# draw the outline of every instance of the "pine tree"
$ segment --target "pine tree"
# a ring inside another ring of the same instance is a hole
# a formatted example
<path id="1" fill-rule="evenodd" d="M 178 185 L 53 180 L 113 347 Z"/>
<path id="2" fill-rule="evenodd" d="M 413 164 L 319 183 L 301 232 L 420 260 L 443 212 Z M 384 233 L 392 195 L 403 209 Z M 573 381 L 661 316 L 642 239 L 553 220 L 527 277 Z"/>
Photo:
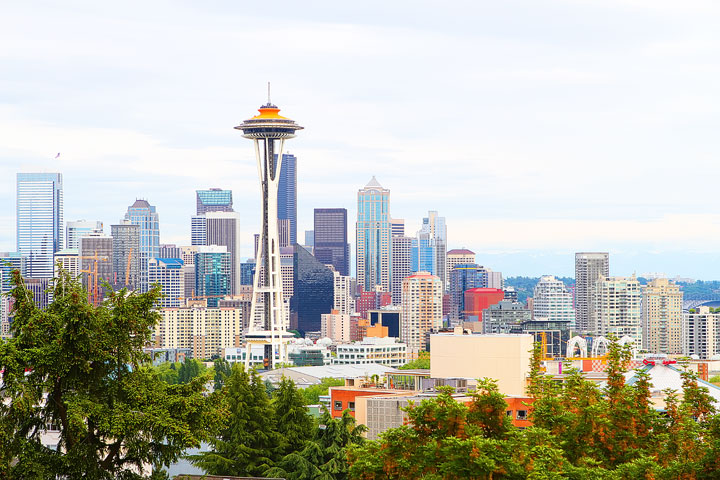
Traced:
<path id="1" fill-rule="evenodd" d="M 276 415 L 277 430 L 282 439 L 281 450 L 282 456 L 302 450 L 307 442 L 312 439 L 313 421 L 304 405 L 304 399 L 291 379 L 283 377 L 278 389 L 274 391 L 272 404 Z"/>

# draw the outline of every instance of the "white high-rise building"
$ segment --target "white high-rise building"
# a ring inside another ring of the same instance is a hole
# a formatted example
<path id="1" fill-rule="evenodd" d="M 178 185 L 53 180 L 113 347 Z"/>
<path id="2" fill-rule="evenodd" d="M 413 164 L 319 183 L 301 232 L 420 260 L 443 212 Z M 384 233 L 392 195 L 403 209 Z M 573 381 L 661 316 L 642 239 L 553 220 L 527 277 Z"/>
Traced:
<path id="1" fill-rule="evenodd" d="M 562 281 L 553 276 L 548 275 L 541 277 L 534 290 L 533 303 L 533 318 L 538 319 L 546 319 L 550 321 L 556 321 L 569 322 L 568 326 L 574 326 L 575 322 L 575 313 L 572 294 L 568 290 Z"/>
<path id="2" fill-rule="evenodd" d="M 641 312 L 642 295 L 640 285 L 636 277 L 614 277 L 602 278 L 596 282 L 592 299 L 593 305 L 593 317 L 594 331 L 603 336 L 614 335 L 618 340 L 627 335 L 633 338 L 638 349 L 641 347 L 642 335 Z"/>
<path id="3" fill-rule="evenodd" d="M 576 327 L 580 332 L 595 333 L 600 333 L 594 330 L 595 326 L 592 321 L 593 315 L 593 306 L 592 301 L 595 288 L 595 284 L 600 277 L 609 277 L 609 254 L 606 252 L 579 252 L 575 254 L 575 282 L 576 280 L 575 293 Z"/>
<path id="4" fill-rule="evenodd" d="M 408 345 L 408 351 L 415 353 L 425 349 L 426 336 L 432 331 L 442 328 L 443 316 L 442 310 L 443 304 L 443 286 L 439 277 L 426 272 L 418 272 L 406 278 L 403 282 L 401 314 L 400 340 Z"/>
<path id="5" fill-rule="evenodd" d="M 53 253 L 63 249 L 63 231 L 64 225 L 63 210 L 63 186 L 62 173 L 17 173 L 17 209 L 16 213 L 17 223 L 17 252 L 27 258 L 26 271 L 27 277 L 51 279 L 54 271 Z"/>
<path id="6" fill-rule="evenodd" d="M 69 274 L 72 278 L 76 278 L 80 273 L 80 263 L 78 249 L 65 249 L 55 253 L 55 260 L 54 277 L 59 277 L 59 267 Z"/>
<path id="7" fill-rule="evenodd" d="M 389 198 L 390 190 L 383 188 L 373 175 L 370 182 L 362 189 L 358 190 L 358 215 L 356 229 L 356 247 L 357 251 L 356 260 L 358 285 L 366 291 L 374 291 L 376 286 L 380 285 L 384 291 L 390 292 L 391 274 L 390 256 L 391 246 L 391 235 L 389 205 Z"/>
<path id="8" fill-rule="evenodd" d="M 352 278 L 348 276 L 344 276 L 334 270 L 334 293 L 333 310 L 337 310 L 341 314 L 351 315 L 355 310 L 355 303 L 354 299 Z"/>
<path id="9" fill-rule="evenodd" d="M 391 287 L 392 301 L 393 305 L 400 305 L 402 298 L 402 286 L 403 280 L 412 274 L 412 238 L 402 235 L 392 236 L 391 242 L 392 246 L 391 253 Z"/>
<path id="10" fill-rule="evenodd" d="M 720 335 L 720 313 L 710 313 L 709 307 L 705 306 L 700 306 L 695 313 L 685 313 L 683 316 L 683 325 L 682 334 L 684 346 L 683 354 L 688 356 L 696 354 L 699 359 L 706 360 L 712 359 L 713 356 L 720 354 L 720 348 L 718 336 Z"/>
<path id="11" fill-rule="evenodd" d="M 683 336 L 682 332 L 683 314 L 683 294 L 679 286 L 664 278 L 658 278 L 651 281 L 643 290 L 642 322 L 643 332 L 642 347 L 651 353 L 681 354 L 683 350 Z"/>
<path id="12" fill-rule="evenodd" d="M 185 304 L 185 272 L 183 269 L 184 264 L 181 259 L 173 258 L 155 258 L 149 260 L 149 282 L 151 286 L 156 283 L 161 285 L 163 295 L 158 302 L 158 307 L 167 308 L 180 307 Z"/>
<path id="13" fill-rule="evenodd" d="M 66 223 L 65 242 L 64 248 L 69 249 L 79 249 L 81 237 L 98 234 L 102 235 L 104 233 L 103 222 L 97 221 L 78 220 L 76 221 L 69 221 Z"/>

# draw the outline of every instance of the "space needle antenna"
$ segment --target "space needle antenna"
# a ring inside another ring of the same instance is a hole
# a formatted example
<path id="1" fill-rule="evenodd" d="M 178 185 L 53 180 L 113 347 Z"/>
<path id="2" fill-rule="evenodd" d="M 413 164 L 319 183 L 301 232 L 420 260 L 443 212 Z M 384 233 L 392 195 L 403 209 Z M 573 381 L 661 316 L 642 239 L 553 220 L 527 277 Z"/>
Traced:
<path id="1" fill-rule="evenodd" d="M 272 104 L 271 103 L 270 87 L 270 83 L 268 80 L 268 105 Z"/>

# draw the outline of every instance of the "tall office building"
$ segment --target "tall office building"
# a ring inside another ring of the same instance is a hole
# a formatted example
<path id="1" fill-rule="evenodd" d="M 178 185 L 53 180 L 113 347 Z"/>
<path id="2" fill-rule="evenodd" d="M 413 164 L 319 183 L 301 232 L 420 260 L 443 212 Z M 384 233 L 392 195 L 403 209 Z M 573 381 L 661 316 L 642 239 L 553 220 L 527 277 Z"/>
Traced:
<path id="1" fill-rule="evenodd" d="M 236 294 L 241 283 L 241 266 L 242 260 L 240 254 L 240 218 L 238 213 L 234 212 L 210 212 L 206 214 L 207 229 L 206 227 L 207 241 L 207 245 L 214 245 L 225 246 L 231 258 L 231 285 L 230 287 L 232 294 Z"/>
<path id="2" fill-rule="evenodd" d="M 102 286 L 103 282 L 113 284 L 113 241 L 112 237 L 99 234 L 94 234 L 79 238 L 79 247 L 78 251 L 80 260 L 80 271 L 82 274 L 83 284 L 90 294 L 96 295 L 95 299 L 96 303 L 100 303 L 107 294 L 105 287 Z M 97 285 L 97 292 L 93 291 Z M 91 257 L 97 257 L 93 260 Z"/>
<path id="3" fill-rule="evenodd" d="M 427 223 L 429 232 L 434 244 L 434 254 L 433 265 L 435 273 L 442 280 L 445 291 L 448 291 L 449 286 L 447 276 L 447 230 L 445 217 L 440 217 L 437 211 L 428 211 L 428 217 L 423 219 L 423 226 Z"/>
<path id="4" fill-rule="evenodd" d="M 159 253 L 158 258 L 182 258 L 182 248 L 174 244 L 161 244 L 159 247 Z"/>
<path id="5" fill-rule="evenodd" d="M 576 280 L 575 293 L 576 327 L 579 332 L 594 333 L 595 325 L 592 324 L 593 307 L 592 302 L 593 295 L 596 283 L 600 277 L 604 278 L 609 276 L 609 254 L 606 252 L 579 252 L 575 254 L 575 282 Z"/>
<path id="6" fill-rule="evenodd" d="M 449 278 L 450 271 L 457 265 L 462 264 L 473 264 L 476 262 L 476 258 L 475 253 L 467 249 L 453 249 L 447 252 L 446 257 L 446 278 L 450 279 Z"/>
<path id="7" fill-rule="evenodd" d="M 157 306 L 163 308 L 178 308 L 185 304 L 185 280 L 183 268 L 184 264 L 182 260 L 178 258 L 154 258 L 149 260 L 149 279 L 150 285 L 159 284 L 161 288 L 162 297 L 157 301 Z"/>
<path id="8" fill-rule="evenodd" d="M 148 263 L 151 258 L 157 258 L 159 254 L 159 216 L 154 206 L 152 206 L 145 200 L 138 199 L 128 209 L 124 219 L 140 227 L 139 232 L 140 247 L 139 256 L 140 267 L 139 278 L 139 290 L 144 293 L 148 291 L 149 287 L 148 276 Z"/>
<path id="9" fill-rule="evenodd" d="M 79 238 L 92 234 L 103 234 L 104 231 L 103 222 L 97 221 L 78 220 L 76 221 L 68 221 L 66 224 L 65 239 L 65 243 L 64 247 L 67 249 L 79 249 Z"/>
<path id="10" fill-rule="evenodd" d="M 233 208 L 232 191 L 218 188 L 211 188 L 207 190 L 196 190 L 196 213 L 198 216 L 203 215 L 209 212 L 232 212 Z"/>
<path id="11" fill-rule="evenodd" d="M 347 232 L 347 210 L 344 208 L 324 208 L 320 209 L 314 209 L 314 255 L 321 262 L 325 264 L 331 264 L 342 276 L 348 276 L 350 268 L 349 263 L 349 246 Z"/>
<path id="12" fill-rule="evenodd" d="M 406 343 L 410 352 L 415 353 L 426 348 L 426 336 L 432 331 L 439 330 L 442 326 L 443 287 L 440 278 L 427 272 L 418 272 L 404 279 L 402 296 L 400 340 Z"/>
<path id="13" fill-rule="evenodd" d="M 398 235 L 391 238 L 391 287 L 392 301 L 393 305 L 400 305 L 402 298 L 402 281 L 413 273 L 412 264 L 412 238 L 402 235 Z"/>
<path id="14" fill-rule="evenodd" d="M 26 276 L 34 278 L 52 278 L 54 267 L 53 254 L 63 248 L 63 230 L 64 226 L 63 209 L 63 190 L 62 173 L 17 173 L 17 251 L 27 257 Z"/>
<path id="15" fill-rule="evenodd" d="M 66 272 L 73 278 L 77 278 L 80 274 L 80 268 L 79 249 L 64 249 L 55 253 L 55 266 L 54 277 L 59 279 L 61 269 Z"/>
<path id="16" fill-rule="evenodd" d="M 449 317 L 452 323 L 456 324 L 460 321 L 465 320 L 465 291 L 478 288 L 487 288 L 487 269 L 475 263 L 469 264 L 459 264 L 455 265 L 449 276 L 449 292 L 451 305 Z"/>
<path id="17" fill-rule="evenodd" d="M 531 321 L 532 312 L 524 307 L 522 304 L 511 300 L 502 300 L 497 303 L 491 305 L 482 312 L 482 334 L 497 334 L 522 333 L 522 324 Z"/>
<path id="18" fill-rule="evenodd" d="M 405 236 L 405 219 L 390 219 L 391 237 L 400 236 Z"/>
<path id="19" fill-rule="evenodd" d="M 196 296 L 207 297 L 207 305 L 210 307 L 217 307 L 218 303 L 218 298 L 231 294 L 231 256 L 226 247 L 213 245 L 211 246 L 200 246 L 195 256 L 195 276 Z"/>
<path id="20" fill-rule="evenodd" d="M 533 299 L 533 318 L 537 320 L 542 319 L 550 321 L 556 321 L 567 322 L 571 328 L 575 323 L 575 313 L 572 295 L 562 281 L 553 276 L 547 275 L 541 277 L 534 290 Z"/>
<path id="21" fill-rule="evenodd" d="M 683 350 L 682 324 L 683 318 L 683 294 L 679 286 L 662 277 L 653 280 L 643 288 L 642 300 L 642 348 L 651 353 L 682 354 Z"/>
<path id="22" fill-rule="evenodd" d="M 427 218 L 425 218 L 421 229 L 417 232 L 417 236 L 412 241 L 412 269 L 414 272 L 421 271 L 426 271 L 434 275 L 437 273 L 436 268 L 436 246 L 435 239 L 431 233 Z"/>
<path id="23" fill-rule="evenodd" d="M 593 331 L 599 335 L 605 336 L 612 335 L 619 339 L 625 336 L 633 337 L 637 349 L 641 347 L 642 334 L 641 311 L 642 294 L 640 285 L 637 279 L 633 277 L 608 277 L 599 279 L 595 284 L 592 300 L 592 313 L 591 322 L 594 326 Z"/>
<path id="24" fill-rule="evenodd" d="M 191 245 L 196 246 L 207 245 L 207 226 L 205 214 L 201 215 L 191 216 Z"/>
<path id="25" fill-rule="evenodd" d="M 366 291 L 372 291 L 379 284 L 384 290 L 390 292 L 391 270 L 390 260 L 391 238 L 389 204 L 389 198 L 390 190 L 383 188 L 373 175 L 370 182 L 362 189 L 358 190 L 358 216 L 356 230 L 356 243 L 357 257 L 356 262 L 358 283 Z"/>
<path id="26" fill-rule="evenodd" d="M 321 315 L 332 312 L 334 301 L 334 272 L 325 265 L 319 261 L 300 245 L 294 245 L 294 294 L 290 301 L 291 325 L 302 332 L 319 332 L 321 328 Z"/>
<path id="27" fill-rule="evenodd" d="M 355 305 L 353 287 L 353 283 L 351 277 L 341 275 L 338 271 L 333 272 L 334 278 L 333 310 L 335 310 L 341 314 L 345 314 L 349 315 L 355 312 Z"/>
<path id="28" fill-rule="evenodd" d="M 305 233 L 305 239 L 304 246 L 309 247 L 314 247 L 314 230 L 306 230 Z"/>
<path id="29" fill-rule="evenodd" d="M 140 274 L 140 226 L 136 224 L 131 223 L 130 220 L 126 220 L 121 223 L 116 225 L 111 225 L 111 234 L 113 245 L 113 279 L 112 283 L 116 289 L 125 288 L 132 290 L 139 288 Z"/>
<path id="30" fill-rule="evenodd" d="M 289 219 L 289 244 L 293 245 L 297 243 L 297 160 L 295 156 L 291 154 L 283 154 L 282 163 L 279 178 L 277 209 L 277 216 L 278 220 Z"/>

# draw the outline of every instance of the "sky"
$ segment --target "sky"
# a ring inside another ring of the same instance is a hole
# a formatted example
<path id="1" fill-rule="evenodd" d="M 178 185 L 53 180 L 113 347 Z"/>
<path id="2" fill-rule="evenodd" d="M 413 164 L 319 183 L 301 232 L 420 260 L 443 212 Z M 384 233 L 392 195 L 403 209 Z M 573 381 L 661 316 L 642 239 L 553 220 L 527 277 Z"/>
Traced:
<path id="1" fill-rule="evenodd" d="M 235 209 L 242 215 L 242 257 L 252 256 L 252 237 L 260 225 L 260 191 L 252 144 L 233 129 L 267 101 L 267 81 L 280 111 L 306 128 L 286 145 L 298 158 L 298 237 L 312 227 L 313 208 L 347 207 L 350 238 L 354 237 L 357 193 L 374 175 L 390 193 L 390 212 L 414 234 L 429 209 L 447 217 L 449 248 L 469 248 L 477 253 L 477 262 L 507 275 L 573 275 L 575 251 L 609 251 L 611 275 L 653 272 L 703 279 L 720 279 L 720 216 L 717 191 L 720 174 L 720 28 L 720 1 L 565 0 L 337 2 L 137 1 L 40 1 L 3 3 L 0 7 L 0 251 L 15 250 L 16 172 L 63 172 L 66 220 L 100 220 L 108 227 L 119 221 L 136 198 L 146 198 L 160 213 L 161 243 L 189 244 L 196 189 L 215 187 L 233 189 Z"/>

